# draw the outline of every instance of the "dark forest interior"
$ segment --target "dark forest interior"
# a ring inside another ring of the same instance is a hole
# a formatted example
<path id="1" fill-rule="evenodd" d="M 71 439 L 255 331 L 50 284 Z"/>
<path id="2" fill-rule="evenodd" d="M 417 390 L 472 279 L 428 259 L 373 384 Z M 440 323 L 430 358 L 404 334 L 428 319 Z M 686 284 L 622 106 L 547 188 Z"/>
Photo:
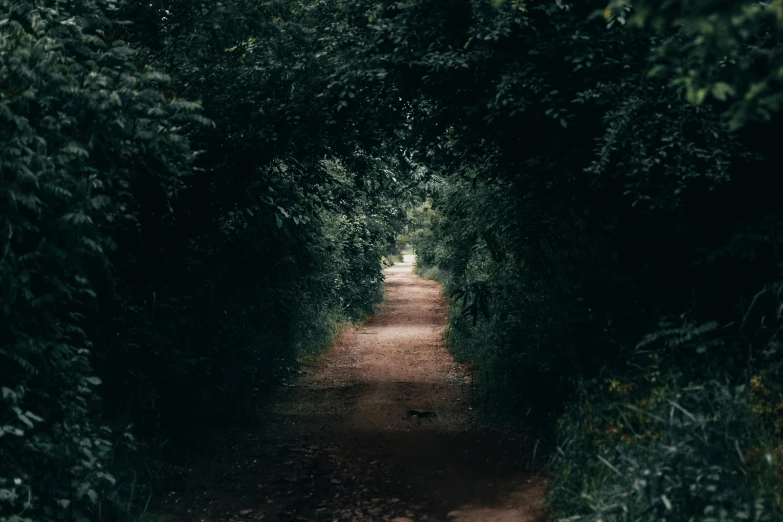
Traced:
<path id="1" fill-rule="evenodd" d="M 241 433 L 261 442 L 274 423 L 262 413 L 275 399 L 321 404 L 292 385 L 314 365 L 344 361 L 329 351 L 345 332 L 372 335 L 377 325 L 397 328 L 388 311 L 426 293 L 426 314 L 446 302 L 426 325 L 446 324 L 444 341 L 461 372 L 459 385 L 472 425 L 506 433 L 497 439 L 468 430 L 463 441 L 421 438 L 433 450 L 487 446 L 484 461 L 531 473 L 541 488 L 518 502 L 537 504 L 537 520 L 613 522 L 783 521 L 783 157 L 783 0 L 557 1 L 553 0 L 0 0 L 0 522 L 159 520 L 180 473 L 222 473 L 206 464 Z M 229 520 L 437 520 L 458 517 L 446 508 L 330 508 L 356 488 L 324 470 L 330 502 L 263 515 L 263 501 Z M 406 425 L 435 425 L 449 416 L 416 403 L 414 392 Z M 384 448 L 399 444 L 421 461 L 415 440 L 389 438 Z M 415 275 L 396 272 L 415 251 Z M 302 484 L 283 493 L 307 499 L 313 493 Z M 246 480 L 260 487 L 273 479 L 262 473 Z M 268 435 L 281 444 L 288 431 Z M 383 475 L 404 481 L 391 467 Z"/>

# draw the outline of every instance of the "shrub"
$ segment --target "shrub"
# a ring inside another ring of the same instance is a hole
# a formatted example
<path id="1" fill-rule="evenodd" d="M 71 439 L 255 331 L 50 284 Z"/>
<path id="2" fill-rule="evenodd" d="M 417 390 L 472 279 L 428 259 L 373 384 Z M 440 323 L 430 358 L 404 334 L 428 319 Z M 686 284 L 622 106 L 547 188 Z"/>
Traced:
<path id="1" fill-rule="evenodd" d="M 197 103 L 164 96 L 165 76 L 149 68 L 139 68 L 133 63 L 134 51 L 115 35 L 118 24 L 108 17 L 117 6 L 112 0 L 82 0 L 64 3 L 4 1 L 0 3 L 0 142 L 0 227 L 2 238 L 0 254 L 0 381 L 3 390 L 0 405 L 0 502 L 1 520 L 12 522 L 35 520 L 85 520 L 97 516 L 116 481 L 107 466 L 115 439 L 100 420 L 97 387 L 101 382 L 93 367 L 93 353 L 111 353 L 112 341 L 95 337 L 94 323 L 99 283 L 115 269 L 108 261 L 118 236 L 136 229 L 138 203 L 133 192 L 141 186 L 163 201 L 174 199 L 193 156 L 180 130 L 200 118 Z"/>
<path id="2" fill-rule="evenodd" d="M 569 520 L 642 521 L 665 520 L 777 520 L 783 515 L 780 447 L 783 404 L 764 383 L 778 382 L 781 364 L 776 348 L 768 346 L 761 360 L 738 372 L 727 367 L 719 351 L 734 342 L 709 324 L 699 326 L 687 323 L 677 327 L 669 326 L 647 337 L 624 371 L 584 385 L 580 400 L 574 402 L 558 423 L 558 449 L 553 461 L 548 503 L 553 511 Z M 683 355 L 692 363 L 683 365 Z"/>

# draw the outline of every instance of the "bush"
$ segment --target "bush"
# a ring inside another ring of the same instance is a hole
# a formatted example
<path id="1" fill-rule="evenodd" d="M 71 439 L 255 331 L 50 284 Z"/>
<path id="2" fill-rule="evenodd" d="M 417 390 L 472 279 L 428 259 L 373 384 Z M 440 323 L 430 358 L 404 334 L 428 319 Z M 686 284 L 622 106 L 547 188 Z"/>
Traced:
<path id="1" fill-rule="evenodd" d="M 139 69 L 133 62 L 135 53 L 124 41 L 113 38 L 118 24 L 109 19 L 115 2 L 100 0 L 84 0 L 59 4 L 0 1 L 0 71 L 3 93 L 0 103 L 0 227 L 3 237 L 0 258 L 0 381 L 3 386 L 0 407 L 0 462 L 0 520 L 12 522 L 35 520 L 87 520 L 96 516 L 116 481 L 107 466 L 116 440 L 99 416 L 99 379 L 93 366 L 95 354 L 112 353 L 113 341 L 94 336 L 95 309 L 104 304 L 96 293 L 102 281 L 116 268 L 109 261 L 118 236 L 136 230 L 139 204 L 134 191 L 142 186 L 161 201 L 174 199 L 193 155 L 181 133 L 192 122 L 201 120 L 196 103 L 164 96 L 167 77 L 151 69 Z"/>
<path id="2" fill-rule="evenodd" d="M 558 449 L 553 461 L 548 503 L 553 511 L 572 520 L 640 521 L 651 520 L 778 520 L 783 514 L 783 489 L 780 482 L 783 465 L 780 446 L 783 422 L 783 401 L 766 386 L 778 386 L 782 365 L 774 338 L 763 352 L 761 358 L 742 369 L 729 367 L 720 352 L 737 342 L 711 324 L 697 326 L 688 322 L 676 327 L 670 325 L 645 338 L 625 370 L 584 385 L 580 399 L 572 404 L 558 423 Z"/>
<path id="3" fill-rule="evenodd" d="M 0 519 L 4 522 L 65 519 L 132 518 L 158 500 L 147 468 L 156 466 L 133 452 L 140 446 L 147 456 L 170 440 L 198 443 L 192 436 L 216 425 L 252 422 L 263 390 L 296 364 L 296 359 L 326 347 L 343 323 L 368 313 L 382 296 L 381 255 L 396 253 L 395 235 L 402 222 L 401 204 L 364 183 L 366 174 L 381 171 L 363 168 L 359 177 L 322 144 L 307 153 L 276 144 L 278 133 L 300 129 L 291 112 L 288 127 L 241 107 L 249 82 L 263 88 L 258 97 L 277 107 L 282 97 L 273 78 L 259 78 L 272 69 L 294 71 L 273 52 L 257 56 L 267 67 L 244 63 L 222 46 L 211 58 L 219 80 L 195 93 L 210 100 L 206 107 L 181 97 L 193 69 L 185 59 L 168 65 L 173 80 L 148 65 L 167 61 L 122 41 L 124 34 L 141 40 L 149 26 L 130 26 L 119 20 L 123 14 L 157 8 L 151 4 L 119 7 L 113 0 L 81 0 L 63 3 L 0 1 L 0 285 L 0 462 Z M 279 80 L 292 100 L 283 110 L 311 114 L 285 78 Z M 265 26 L 287 45 L 297 46 L 271 21 Z M 212 22 L 192 28 L 195 40 L 213 31 Z M 262 155 L 255 153 L 265 131 L 272 137 Z M 351 152 L 343 155 L 365 166 L 371 161 Z M 198 157 L 189 147 L 192 141 L 209 150 Z M 240 137 L 256 123 L 266 129 Z M 220 7 L 216 20 L 233 14 Z M 201 69 L 208 53 L 195 59 Z M 160 12 L 150 17 L 162 24 Z"/>
<path id="4" fill-rule="evenodd" d="M 644 408 L 628 405 L 613 404 L 613 416 L 601 416 L 593 401 L 580 402 L 581 413 L 573 412 L 562 419 L 561 435 L 565 437 L 554 467 L 556 482 L 550 502 L 560 513 L 587 512 L 568 520 L 643 521 L 676 520 L 710 521 L 725 520 L 778 520 L 782 513 L 774 504 L 774 492 L 764 491 L 753 478 L 779 474 L 770 454 L 757 477 L 749 474 L 744 455 L 756 434 L 749 431 L 751 418 L 746 389 L 714 381 L 699 386 L 681 387 L 675 380 L 660 384 L 666 387 L 656 389 Z M 602 447 L 598 440 L 608 443 L 621 431 L 620 440 L 612 447 Z M 597 433 L 589 443 L 585 435 L 604 428 L 608 433 Z"/>

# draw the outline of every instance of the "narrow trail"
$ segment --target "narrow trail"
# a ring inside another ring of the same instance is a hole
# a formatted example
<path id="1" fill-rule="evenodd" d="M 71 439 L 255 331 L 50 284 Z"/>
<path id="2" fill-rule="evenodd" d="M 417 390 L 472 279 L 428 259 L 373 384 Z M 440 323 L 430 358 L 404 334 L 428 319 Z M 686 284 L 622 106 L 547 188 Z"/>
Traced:
<path id="1" fill-rule="evenodd" d="M 520 453 L 520 443 L 515 435 L 475 427 L 463 370 L 455 362 L 442 341 L 448 306 L 437 283 L 421 279 L 412 272 L 412 256 L 407 256 L 404 262 L 386 270 L 386 299 L 376 315 L 358 327 L 346 330 L 331 350 L 303 372 L 300 379 L 279 391 L 262 411 L 265 428 L 237 434 L 226 441 L 222 451 L 210 461 L 189 466 L 177 491 L 171 492 L 164 506 L 163 521 L 216 521 L 291 520 L 414 521 L 539 522 L 542 480 L 513 466 Z"/>

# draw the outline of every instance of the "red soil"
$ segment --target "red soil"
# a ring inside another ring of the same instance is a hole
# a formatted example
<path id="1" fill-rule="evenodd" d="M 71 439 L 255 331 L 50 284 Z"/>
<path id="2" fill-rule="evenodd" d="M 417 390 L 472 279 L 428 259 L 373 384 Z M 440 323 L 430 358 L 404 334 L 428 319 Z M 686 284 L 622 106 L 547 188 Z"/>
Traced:
<path id="1" fill-rule="evenodd" d="M 231 437 L 217 456 L 190 467 L 179 489 L 169 496 L 163 516 L 167 521 L 336 520 L 374 521 L 441 520 L 488 522 L 533 522 L 541 519 L 542 480 L 513 465 L 520 453 L 519 436 L 477 427 L 467 398 L 464 372 L 444 346 L 443 335 L 448 305 L 437 283 L 413 275 L 411 259 L 404 262 L 386 270 L 386 299 L 378 313 L 359 327 L 347 329 L 329 352 L 312 364 L 292 386 L 283 387 L 263 409 L 264 428 Z"/>

